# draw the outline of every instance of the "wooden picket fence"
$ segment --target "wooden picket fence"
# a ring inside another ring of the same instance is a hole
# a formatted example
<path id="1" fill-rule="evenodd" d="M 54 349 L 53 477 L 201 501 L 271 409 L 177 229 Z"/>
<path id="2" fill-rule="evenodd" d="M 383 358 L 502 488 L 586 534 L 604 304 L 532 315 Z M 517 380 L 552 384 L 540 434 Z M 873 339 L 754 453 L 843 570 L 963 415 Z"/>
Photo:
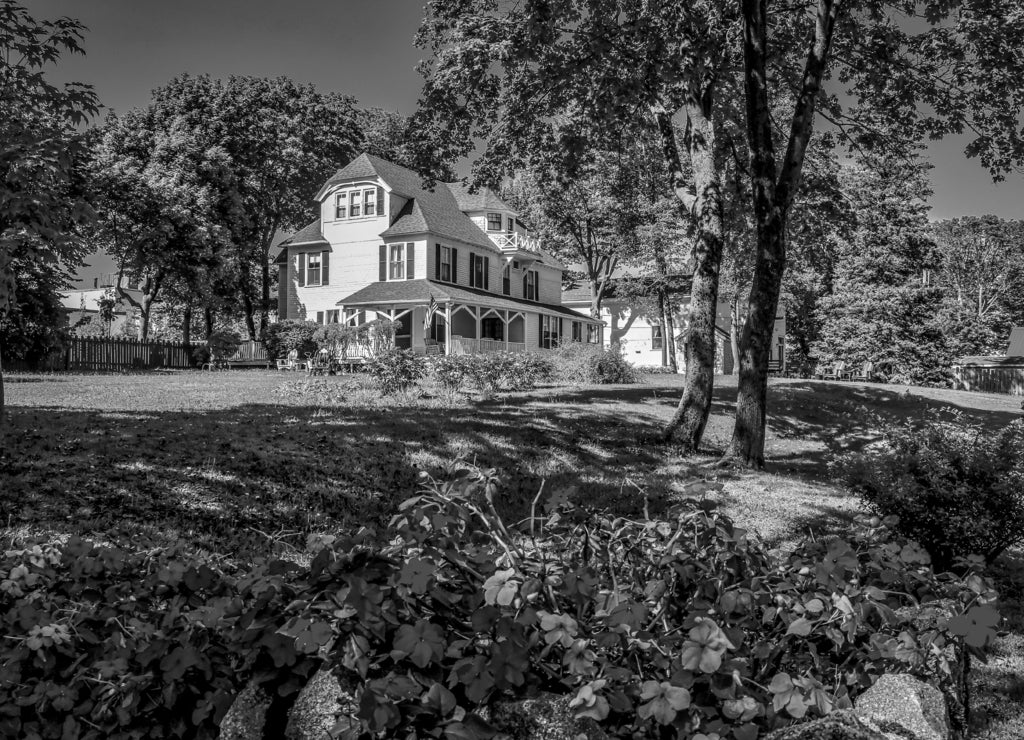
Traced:
<path id="1" fill-rule="evenodd" d="M 154 369 L 165 368 L 186 369 L 194 366 L 193 353 L 197 345 L 159 341 L 142 341 L 124 338 L 72 338 L 65 349 L 60 369 L 68 371 L 102 372 L 136 369 Z"/>

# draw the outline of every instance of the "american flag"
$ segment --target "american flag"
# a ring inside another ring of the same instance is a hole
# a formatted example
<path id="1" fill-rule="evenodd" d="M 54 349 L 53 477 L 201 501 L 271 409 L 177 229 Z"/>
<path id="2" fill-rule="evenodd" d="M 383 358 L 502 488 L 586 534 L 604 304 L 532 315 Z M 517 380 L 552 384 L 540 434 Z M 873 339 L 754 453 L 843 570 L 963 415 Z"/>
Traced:
<path id="1" fill-rule="evenodd" d="M 426 334 L 429 332 L 433 317 L 437 312 L 439 307 L 431 293 L 429 303 L 425 314 L 424 323 L 424 333 Z"/>

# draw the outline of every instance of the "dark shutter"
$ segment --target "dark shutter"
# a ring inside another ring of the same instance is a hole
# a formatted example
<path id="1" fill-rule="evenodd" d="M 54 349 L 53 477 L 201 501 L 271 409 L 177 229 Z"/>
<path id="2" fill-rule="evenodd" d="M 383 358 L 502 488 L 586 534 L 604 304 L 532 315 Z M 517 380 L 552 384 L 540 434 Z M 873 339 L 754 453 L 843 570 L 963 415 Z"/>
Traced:
<path id="1" fill-rule="evenodd" d="M 489 290 L 489 257 L 483 257 L 483 287 L 485 290 Z"/>
<path id="2" fill-rule="evenodd" d="M 412 280 L 415 276 L 415 243 L 406 243 L 406 280 Z"/>
<path id="3" fill-rule="evenodd" d="M 540 286 L 539 273 L 534 272 L 534 300 L 541 303 L 540 289 L 539 291 Z"/>
<path id="4" fill-rule="evenodd" d="M 387 280 L 387 246 L 383 244 L 379 246 L 379 281 L 383 282 Z"/>
<path id="5" fill-rule="evenodd" d="M 542 314 L 538 314 L 538 318 L 539 322 L 538 327 L 538 346 L 543 347 L 544 345 L 544 318 Z"/>
<path id="6" fill-rule="evenodd" d="M 297 275 L 298 285 L 301 287 L 305 286 L 305 253 L 299 253 L 297 256 Z"/>
<path id="7" fill-rule="evenodd" d="M 441 246 L 439 243 L 435 245 L 435 280 L 441 280 Z"/>
<path id="8" fill-rule="evenodd" d="M 323 311 L 319 311 L 317 312 L 316 313 L 316 323 L 319 324 L 324 324 L 324 313 Z"/>
<path id="9" fill-rule="evenodd" d="M 468 279 L 468 283 L 470 287 L 475 287 L 475 257 L 474 253 L 470 252 L 468 262 L 469 272 Z"/>
<path id="10" fill-rule="evenodd" d="M 321 255 L 321 285 L 329 285 L 329 276 L 330 272 L 329 267 L 329 258 L 330 252 L 324 251 Z"/>
<path id="11" fill-rule="evenodd" d="M 451 250 L 451 280 L 452 284 L 457 283 L 457 249 L 453 248 Z"/>
<path id="12" fill-rule="evenodd" d="M 522 280 L 522 299 L 528 299 L 527 288 L 528 283 L 527 282 L 528 277 L 528 273 L 524 272 Z"/>
<path id="13" fill-rule="evenodd" d="M 376 210 L 378 216 L 385 216 L 384 199 L 384 189 L 381 187 L 376 187 L 376 199 L 377 203 Z"/>
<path id="14" fill-rule="evenodd" d="M 560 345 L 563 340 L 564 324 L 561 316 L 558 320 L 558 341 Z"/>

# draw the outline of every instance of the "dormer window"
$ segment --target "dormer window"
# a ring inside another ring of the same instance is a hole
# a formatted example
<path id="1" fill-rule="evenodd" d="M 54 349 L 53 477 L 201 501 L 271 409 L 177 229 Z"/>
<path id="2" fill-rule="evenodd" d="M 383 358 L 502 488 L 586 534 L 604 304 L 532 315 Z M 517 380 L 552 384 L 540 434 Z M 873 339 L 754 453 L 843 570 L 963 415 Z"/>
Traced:
<path id="1" fill-rule="evenodd" d="M 335 220 L 342 220 L 377 216 L 384 215 L 385 210 L 384 197 L 384 192 L 382 188 L 361 186 L 357 188 L 351 188 L 335 193 Z"/>
<path id="2" fill-rule="evenodd" d="M 498 213 L 487 213 L 487 227 L 488 231 L 493 231 L 500 232 L 502 229 L 502 214 Z"/>

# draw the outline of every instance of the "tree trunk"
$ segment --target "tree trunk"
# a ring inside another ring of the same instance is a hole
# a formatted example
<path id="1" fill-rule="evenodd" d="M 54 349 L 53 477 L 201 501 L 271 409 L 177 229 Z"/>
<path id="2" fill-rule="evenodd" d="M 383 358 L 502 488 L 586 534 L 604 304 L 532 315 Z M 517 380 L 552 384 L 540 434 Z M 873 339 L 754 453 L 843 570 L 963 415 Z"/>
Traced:
<path id="1" fill-rule="evenodd" d="M 243 301 L 243 308 L 245 316 L 245 321 L 250 340 L 257 340 L 256 327 L 254 320 L 254 314 L 255 308 L 251 297 L 247 290 L 242 295 Z"/>
<path id="2" fill-rule="evenodd" d="M 191 342 L 191 327 L 193 310 L 191 305 L 187 305 L 183 311 L 182 338 L 184 344 L 189 345 Z"/>
<path id="3" fill-rule="evenodd" d="M 658 293 L 659 313 L 659 320 L 661 332 L 662 354 L 661 362 L 662 366 L 668 366 L 668 350 L 666 337 L 667 329 L 667 318 L 665 290 L 661 288 Z"/>
<path id="4" fill-rule="evenodd" d="M 259 326 L 259 339 L 265 339 L 267 328 L 269 324 L 270 288 L 269 241 L 262 250 L 261 271 L 260 323 Z M 258 337 L 250 337 L 255 340 Z"/>
<path id="5" fill-rule="evenodd" d="M 153 298 L 152 294 L 146 293 L 142 297 L 140 312 L 140 320 L 139 339 L 144 342 L 148 339 L 150 321 Z"/>
<path id="6" fill-rule="evenodd" d="M 732 358 L 732 363 L 731 374 L 737 374 L 739 366 L 739 333 L 740 329 L 739 314 L 739 294 L 737 289 L 732 298 L 730 309 L 730 343 Z"/>
<path id="7" fill-rule="evenodd" d="M 0 338 L 0 444 L 3 440 L 5 431 L 5 392 L 2 355 L 3 351 L 2 342 L 2 338 Z"/>
<path id="8" fill-rule="evenodd" d="M 766 420 L 768 363 L 786 253 L 785 222 L 781 216 L 766 225 L 758 240 L 758 261 L 748 301 L 747 319 L 744 324 L 737 357 L 739 372 L 735 422 L 731 444 L 731 455 L 745 467 L 762 468 L 765 462 L 764 453 Z"/>
<path id="9" fill-rule="evenodd" d="M 675 327 L 672 307 L 671 302 L 666 299 L 667 308 L 665 316 L 667 336 L 665 340 L 668 344 L 668 357 L 669 365 L 673 373 L 678 373 L 678 365 L 675 338 Z"/>
<path id="10" fill-rule="evenodd" d="M 205 338 L 208 340 L 214 331 L 215 321 L 215 316 L 213 308 L 207 305 L 204 309 L 204 320 Z"/>
<path id="11" fill-rule="evenodd" d="M 698 450 L 710 412 L 713 390 L 715 345 L 715 325 L 720 269 L 723 250 L 723 212 L 720 176 L 715 157 L 715 131 L 711 118 L 711 94 L 709 90 L 700 105 L 688 105 L 687 143 L 692 165 L 696 196 L 693 211 L 697 233 L 694 251 L 694 273 L 691 286 L 690 324 L 684 348 L 685 371 L 683 393 L 676 411 L 662 432 L 661 439 L 666 442 L 676 436 L 685 451 L 694 452 Z"/>

